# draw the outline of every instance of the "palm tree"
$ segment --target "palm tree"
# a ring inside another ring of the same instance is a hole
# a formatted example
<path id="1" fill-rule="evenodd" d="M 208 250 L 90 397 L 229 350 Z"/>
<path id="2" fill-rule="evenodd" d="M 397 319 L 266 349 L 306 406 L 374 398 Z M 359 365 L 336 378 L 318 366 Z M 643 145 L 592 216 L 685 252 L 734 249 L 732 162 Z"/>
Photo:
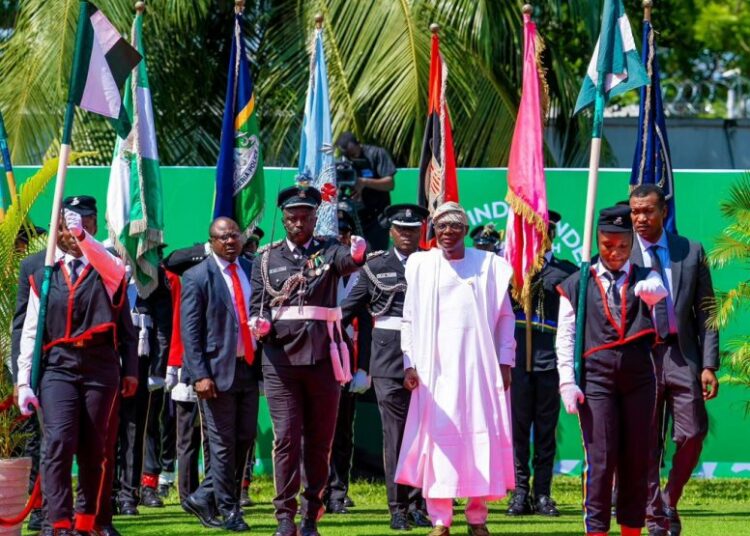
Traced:
<path id="1" fill-rule="evenodd" d="M 721 210 L 725 217 L 730 218 L 730 223 L 719 236 L 714 247 L 709 256 L 711 264 L 716 267 L 750 265 L 750 172 L 729 190 L 729 198 L 721 204 Z M 710 321 L 715 328 L 720 329 L 725 328 L 750 306 L 750 280 L 744 280 L 728 291 L 717 293 L 716 302 L 712 309 Z M 730 380 L 750 387 L 750 335 L 740 335 L 728 342 L 722 356 L 723 365 L 730 370 Z"/>
<path id="2" fill-rule="evenodd" d="M 400 165 L 417 165 L 425 120 L 429 56 L 429 23 L 441 24 L 441 48 L 450 69 L 448 95 L 455 131 L 456 154 L 460 166 L 500 165 L 506 163 L 520 89 L 521 33 L 520 3 L 501 0 L 247 0 L 245 14 L 247 43 L 258 85 L 258 102 L 267 164 L 289 165 L 295 163 L 308 70 L 308 47 L 314 13 L 323 13 L 335 132 L 351 129 L 362 138 L 390 148 Z M 217 155 L 233 7 L 232 0 L 149 0 L 144 36 L 163 165 L 213 165 Z M 17 14 L 10 33 L 0 37 L 0 106 L 5 116 L 15 163 L 39 163 L 45 154 L 54 153 L 66 97 L 78 6 L 78 0 L 26 0 L 4 6 Z M 586 120 L 569 119 L 584 61 L 571 50 L 591 49 L 597 26 L 598 0 L 538 0 L 535 14 L 549 47 L 542 59 L 547 70 L 554 115 L 550 120 L 562 135 L 564 161 L 549 164 L 570 165 L 585 162 Z M 79 111 L 73 138 L 76 148 L 99 151 L 88 163 L 109 164 L 114 134 L 102 119 Z M 97 4 L 123 33 L 131 27 L 134 0 L 100 0 Z"/>

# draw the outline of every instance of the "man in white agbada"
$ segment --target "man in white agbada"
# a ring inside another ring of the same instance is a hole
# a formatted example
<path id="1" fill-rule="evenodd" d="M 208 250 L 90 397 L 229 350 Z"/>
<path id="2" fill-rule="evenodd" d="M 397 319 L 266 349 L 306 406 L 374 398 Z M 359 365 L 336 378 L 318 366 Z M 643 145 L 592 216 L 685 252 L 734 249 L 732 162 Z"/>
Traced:
<path id="1" fill-rule="evenodd" d="M 464 239 L 469 229 L 466 213 L 458 203 L 449 202 L 438 207 L 432 217 L 439 248 L 411 254 L 406 266 L 407 287 L 402 326 L 402 349 L 404 353 L 405 386 L 412 394 L 396 475 L 396 482 L 422 489 L 434 527 L 431 536 L 448 536 L 452 518 L 454 497 L 468 497 L 465 513 L 471 536 L 487 536 L 487 501 L 502 499 L 514 484 L 509 392 L 510 370 L 515 361 L 514 316 L 507 291 L 512 270 L 502 258 L 492 253 L 464 247 Z"/>

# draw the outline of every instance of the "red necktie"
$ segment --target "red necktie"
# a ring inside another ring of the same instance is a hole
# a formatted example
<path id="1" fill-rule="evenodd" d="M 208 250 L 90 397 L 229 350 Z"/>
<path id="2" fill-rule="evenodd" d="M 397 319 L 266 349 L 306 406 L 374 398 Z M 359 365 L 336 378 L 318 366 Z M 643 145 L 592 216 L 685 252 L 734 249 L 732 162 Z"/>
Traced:
<path id="1" fill-rule="evenodd" d="M 245 299 L 240 280 L 237 271 L 237 264 L 230 264 L 228 267 L 230 272 L 234 293 L 235 304 L 239 315 L 239 332 L 242 339 L 245 351 L 245 361 L 251 366 L 254 359 L 254 351 L 252 337 L 248 323 L 248 319 Z"/>

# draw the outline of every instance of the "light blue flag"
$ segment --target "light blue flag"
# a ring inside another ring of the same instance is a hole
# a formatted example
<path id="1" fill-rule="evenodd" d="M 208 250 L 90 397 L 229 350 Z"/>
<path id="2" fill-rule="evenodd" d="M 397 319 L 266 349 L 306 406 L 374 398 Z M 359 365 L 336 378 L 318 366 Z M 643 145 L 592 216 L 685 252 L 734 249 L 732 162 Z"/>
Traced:
<path id="1" fill-rule="evenodd" d="M 304 114 L 300 146 L 299 173 L 310 177 L 312 186 L 321 191 L 323 200 L 318 212 L 318 219 L 315 233 L 321 236 L 338 236 L 337 201 L 335 170 L 333 151 L 327 70 L 323 46 L 322 29 L 316 29 L 310 67 L 310 75 Z"/>

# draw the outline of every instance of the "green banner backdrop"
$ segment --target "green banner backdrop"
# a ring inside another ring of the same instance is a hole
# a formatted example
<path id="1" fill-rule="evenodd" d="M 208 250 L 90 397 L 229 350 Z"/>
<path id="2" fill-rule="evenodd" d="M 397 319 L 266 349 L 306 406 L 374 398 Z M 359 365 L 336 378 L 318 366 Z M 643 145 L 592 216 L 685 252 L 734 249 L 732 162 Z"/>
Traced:
<path id="1" fill-rule="evenodd" d="M 750 392 L 746 387 L 723 382 L 719 398 L 708 404 L 711 420 L 709 433 L 697 473 L 705 477 L 750 477 L 750 421 L 746 416 L 746 401 L 750 399 Z M 206 240 L 212 211 L 214 168 L 174 168 L 164 167 L 162 171 L 164 190 L 167 251 Z M 675 171 L 678 225 L 679 233 L 702 242 L 708 250 L 725 224 L 719 209 L 720 202 L 726 198 L 729 186 L 740 177 L 741 171 L 694 171 Z M 547 172 L 549 206 L 562 214 L 554 249 L 557 255 L 576 261 L 580 259 L 587 172 L 579 169 L 554 169 Z M 499 228 L 504 228 L 508 207 L 504 200 L 506 189 L 506 169 L 462 169 L 458 172 L 461 202 L 467 210 L 472 226 L 494 221 Z M 83 194 L 94 195 L 98 200 L 100 213 L 99 238 L 106 237 L 104 218 L 109 168 L 74 167 L 69 170 L 66 195 Z M 579 474 L 582 468 L 582 452 L 579 427 L 574 417 L 563 414 L 559 425 L 558 466 L 559 472 Z M 381 442 L 379 416 L 372 403 L 359 404 L 356 427 L 357 449 L 371 460 L 380 458 Z M 290 169 L 266 168 L 267 204 L 261 227 L 266 231 L 265 241 L 271 240 L 272 221 L 279 218 L 274 203 L 277 191 L 292 183 L 295 172 Z M 598 199 L 600 207 L 612 204 L 627 197 L 629 170 L 601 170 Z M 272 435 L 266 407 L 263 403 L 256 471 L 269 473 Z M 417 169 L 403 169 L 397 173 L 393 202 L 414 202 L 417 195 Z M 724 268 L 714 274 L 714 285 L 720 289 L 727 289 L 748 276 L 744 266 Z M 49 187 L 32 211 L 33 222 L 47 227 L 53 187 Z M 722 333 L 722 345 L 739 334 L 744 319 L 738 319 L 731 328 Z M 17 175 L 22 182 L 38 168 L 18 168 Z M 282 236 L 282 226 L 277 222 L 274 239 Z"/>

